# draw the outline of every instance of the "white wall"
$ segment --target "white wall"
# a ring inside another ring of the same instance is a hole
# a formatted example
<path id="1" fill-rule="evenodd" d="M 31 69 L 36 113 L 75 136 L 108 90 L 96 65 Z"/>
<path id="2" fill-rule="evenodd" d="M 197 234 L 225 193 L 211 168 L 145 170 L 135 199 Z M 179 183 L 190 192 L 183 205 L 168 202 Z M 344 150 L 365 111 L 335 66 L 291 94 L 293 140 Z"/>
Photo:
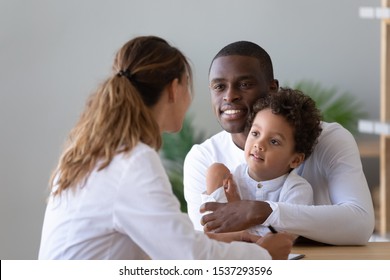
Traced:
<path id="1" fill-rule="evenodd" d="M 185 52 L 194 64 L 196 97 L 190 112 L 194 114 L 196 126 L 210 133 L 218 131 L 219 127 L 210 110 L 207 74 L 210 61 L 217 51 L 225 45 L 236 40 L 250 40 L 258 43 L 268 50 L 274 62 L 275 73 L 281 84 L 292 83 L 303 78 L 311 79 L 324 85 L 335 86 L 341 91 L 349 91 L 365 104 L 365 109 L 373 119 L 379 117 L 380 25 L 378 20 L 359 19 L 359 6 L 380 6 L 380 0 L 294 0 L 243 0 L 239 1 L 217 0 L 106 0 L 37 0 L 33 1 L 13 0 L 0 0 L 0 220 L 0 259 L 36 259 L 38 251 L 49 176 L 56 163 L 65 137 L 79 115 L 87 96 L 105 76 L 109 72 L 115 51 L 126 41 L 136 35 L 157 35 L 165 38 Z"/>

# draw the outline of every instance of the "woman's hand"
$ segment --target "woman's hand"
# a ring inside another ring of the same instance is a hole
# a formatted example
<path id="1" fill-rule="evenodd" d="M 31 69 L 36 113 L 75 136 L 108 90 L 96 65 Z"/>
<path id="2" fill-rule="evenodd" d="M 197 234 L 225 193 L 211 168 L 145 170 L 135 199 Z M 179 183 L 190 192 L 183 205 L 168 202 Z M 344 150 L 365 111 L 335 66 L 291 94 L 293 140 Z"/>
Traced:
<path id="1" fill-rule="evenodd" d="M 256 243 L 267 250 L 271 256 L 273 260 L 284 260 L 288 259 L 288 255 L 290 254 L 292 247 L 296 238 L 296 236 L 285 232 L 275 233 L 270 233 L 259 239 Z"/>
<path id="2" fill-rule="evenodd" d="M 256 243 L 261 237 L 262 236 L 252 234 L 245 230 L 245 231 L 232 232 L 222 233 L 205 232 L 205 233 L 208 237 L 216 240 L 225 242 L 229 243 L 233 241 L 241 241 L 245 242 Z"/>

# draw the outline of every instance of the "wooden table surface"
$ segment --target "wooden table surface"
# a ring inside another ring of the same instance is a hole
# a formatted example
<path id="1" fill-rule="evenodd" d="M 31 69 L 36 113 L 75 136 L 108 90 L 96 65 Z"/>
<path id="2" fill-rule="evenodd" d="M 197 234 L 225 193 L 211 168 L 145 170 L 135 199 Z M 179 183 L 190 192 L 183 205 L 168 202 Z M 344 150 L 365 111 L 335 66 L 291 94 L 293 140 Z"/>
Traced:
<path id="1" fill-rule="evenodd" d="M 305 256 L 302 260 L 390 260 L 390 242 L 370 242 L 364 246 L 336 246 L 317 244 L 298 244 L 293 247 L 292 253 L 299 254 L 304 254 Z"/>

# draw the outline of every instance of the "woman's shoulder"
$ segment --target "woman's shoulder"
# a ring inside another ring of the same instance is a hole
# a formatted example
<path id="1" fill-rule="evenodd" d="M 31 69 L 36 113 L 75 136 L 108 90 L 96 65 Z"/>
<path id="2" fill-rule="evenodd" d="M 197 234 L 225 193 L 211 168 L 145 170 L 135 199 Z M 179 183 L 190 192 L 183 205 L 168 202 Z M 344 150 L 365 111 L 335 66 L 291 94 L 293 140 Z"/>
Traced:
<path id="1" fill-rule="evenodd" d="M 134 146 L 131 150 L 127 152 L 123 152 L 118 154 L 114 157 L 113 161 L 119 162 L 123 161 L 128 163 L 132 161 L 140 161 L 144 159 L 151 158 L 159 158 L 158 152 L 153 148 L 146 144 L 141 142 L 138 143 L 138 144 Z"/>

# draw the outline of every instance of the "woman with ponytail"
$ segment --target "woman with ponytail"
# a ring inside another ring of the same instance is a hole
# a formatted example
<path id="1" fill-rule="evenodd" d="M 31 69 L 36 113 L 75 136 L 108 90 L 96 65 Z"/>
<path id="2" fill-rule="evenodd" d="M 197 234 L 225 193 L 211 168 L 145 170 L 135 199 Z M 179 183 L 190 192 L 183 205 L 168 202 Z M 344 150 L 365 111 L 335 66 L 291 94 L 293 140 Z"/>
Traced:
<path id="1" fill-rule="evenodd" d="M 50 180 L 50 193 L 43 226 L 39 259 L 227 259 L 286 259 L 292 245 L 292 237 L 285 233 L 268 235 L 262 238 L 246 235 L 239 237 L 247 242 L 222 243 L 211 239 L 201 232 L 195 232 L 187 214 L 181 213 L 179 203 L 172 191 L 170 183 L 159 158 L 158 151 L 162 143 L 161 132 L 176 132 L 180 130 L 187 110 L 191 102 L 192 72 L 187 59 L 180 51 L 161 38 L 153 36 L 141 36 L 128 41 L 117 53 L 113 67 L 113 72 L 89 98 L 80 119 L 70 133 L 63 152 Z"/>

